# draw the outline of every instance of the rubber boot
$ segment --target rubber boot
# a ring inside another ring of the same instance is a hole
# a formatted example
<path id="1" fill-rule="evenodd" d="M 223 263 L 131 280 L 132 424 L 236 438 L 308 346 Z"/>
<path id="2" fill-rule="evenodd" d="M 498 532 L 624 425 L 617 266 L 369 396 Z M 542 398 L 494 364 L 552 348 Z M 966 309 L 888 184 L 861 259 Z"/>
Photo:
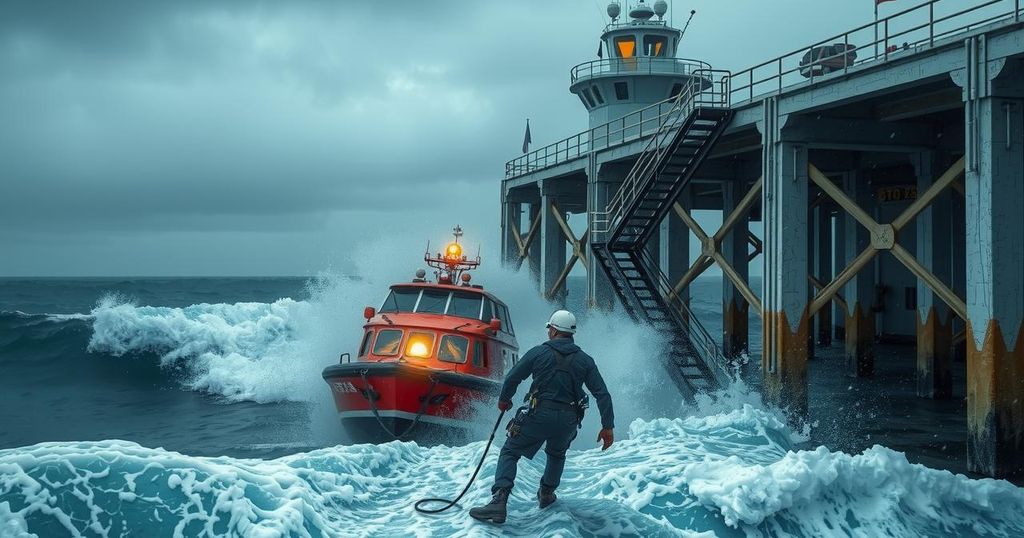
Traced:
<path id="1" fill-rule="evenodd" d="M 492 494 L 492 498 L 489 504 L 483 506 L 472 508 L 469 512 L 470 516 L 479 521 L 489 522 L 497 524 L 501 524 L 505 522 L 507 515 L 507 501 L 510 491 L 506 489 L 498 489 Z"/>
<path id="2" fill-rule="evenodd" d="M 557 499 L 554 489 L 543 486 L 540 486 L 537 493 L 537 496 L 540 509 L 544 509 L 554 503 Z"/>

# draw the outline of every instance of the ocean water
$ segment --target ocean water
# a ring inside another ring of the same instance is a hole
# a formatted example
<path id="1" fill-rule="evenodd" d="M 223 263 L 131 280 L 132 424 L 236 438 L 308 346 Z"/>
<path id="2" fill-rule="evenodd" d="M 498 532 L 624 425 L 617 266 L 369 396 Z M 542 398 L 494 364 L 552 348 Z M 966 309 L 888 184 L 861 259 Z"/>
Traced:
<path id="1" fill-rule="evenodd" d="M 330 395 L 319 371 L 358 343 L 362 306 L 379 304 L 387 284 L 404 276 L 397 268 L 364 280 L 328 275 L 312 279 L 0 279 L 0 536 L 494 536 L 1024 536 L 1024 490 L 1002 480 L 974 479 L 908 462 L 903 454 L 878 445 L 853 455 L 810 444 L 807 430 L 789 427 L 782 413 L 765 405 L 742 381 L 691 406 L 681 403 L 657 365 L 663 338 L 615 313 L 592 313 L 582 320 L 578 342 L 595 355 L 615 397 L 618 441 L 607 453 L 596 449 L 597 413 L 590 413 L 569 455 L 559 503 L 542 513 L 535 510 L 533 495 L 545 456 L 522 462 L 507 525 L 497 528 L 475 523 L 459 506 L 439 516 L 419 515 L 411 504 L 422 496 L 453 496 L 470 475 L 484 445 L 420 447 L 414 443 L 350 445 L 336 426 Z M 476 278 L 509 302 L 521 346 L 539 343 L 550 307 L 537 298 L 525 276 L 487 268 Z M 720 281 L 711 278 L 695 284 L 693 305 L 715 335 Z M 497 454 L 492 449 L 479 481 L 462 502 L 464 507 L 485 501 Z M 474 420 L 483 440 L 495 418 L 491 406 L 482 406 Z M 571 305 L 581 298 L 581 281 L 572 282 Z"/>

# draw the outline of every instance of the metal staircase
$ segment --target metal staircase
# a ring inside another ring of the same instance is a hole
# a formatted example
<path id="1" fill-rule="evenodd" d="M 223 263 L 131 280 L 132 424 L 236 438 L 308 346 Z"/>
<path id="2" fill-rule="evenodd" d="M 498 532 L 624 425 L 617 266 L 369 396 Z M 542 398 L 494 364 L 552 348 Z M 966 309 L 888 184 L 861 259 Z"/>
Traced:
<path id="1" fill-rule="evenodd" d="M 659 129 L 652 137 L 604 212 L 593 212 L 591 226 L 595 236 L 592 245 L 596 260 L 608 276 L 627 311 L 633 318 L 672 335 L 666 366 L 672 378 L 686 397 L 691 399 L 698 393 L 716 389 L 724 385 L 729 376 L 726 360 L 715 342 L 678 296 L 657 263 L 645 247 L 730 120 L 728 72 L 701 69 L 695 73 L 688 88 L 681 93 Z"/>

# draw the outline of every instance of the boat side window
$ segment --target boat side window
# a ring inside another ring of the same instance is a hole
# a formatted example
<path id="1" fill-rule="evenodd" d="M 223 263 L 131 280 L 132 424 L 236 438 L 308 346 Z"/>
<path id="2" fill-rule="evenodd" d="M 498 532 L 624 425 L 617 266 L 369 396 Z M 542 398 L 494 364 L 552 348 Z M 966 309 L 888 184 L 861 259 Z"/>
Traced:
<path id="1" fill-rule="evenodd" d="M 365 357 L 369 349 L 370 344 L 373 336 L 373 331 L 369 329 L 365 334 L 360 346 L 359 350 L 358 357 Z"/>
<path id="2" fill-rule="evenodd" d="M 377 355 L 388 356 L 398 355 L 400 350 L 402 337 L 402 331 L 394 329 L 386 329 L 378 332 L 373 349 L 373 353 Z"/>
<path id="3" fill-rule="evenodd" d="M 501 352 L 502 354 L 502 360 L 505 365 L 510 365 L 514 366 L 516 362 L 513 354 L 506 348 L 502 348 Z"/>
<path id="4" fill-rule="evenodd" d="M 464 364 L 467 360 L 469 342 L 466 337 L 454 335 L 444 335 L 441 339 L 438 355 L 438 359 L 445 362 Z"/>
<path id="5" fill-rule="evenodd" d="M 487 362 L 485 353 L 486 347 L 484 341 L 479 339 L 474 341 L 473 358 L 473 366 L 480 368 L 487 368 Z"/>
<path id="6" fill-rule="evenodd" d="M 424 289 L 418 305 L 415 312 L 422 313 L 427 313 L 444 314 L 448 303 L 450 292 L 445 290 L 438 290 Z"/>
<path id="7" fill-rule="evenodd" d="M 454 292 L 451 300 L 449 304 L 447 314 L 453 316 L 476 319 L 479 314 L 483 297 L 479 294 L 460 292 Z"/>
<path id="8" fill-rule="evenodd" d="M 398 288 L 392 289 L 379 311 L 380 313 L 412 312 L 421 291 L 415 288 Z"/>
<path id="9" fill-rule="evenodd" d="M 515 335 L 514 330 L 510 316 L 508 310 L 506 306 L 502 304 L 496 304 L 497 309 L 502 323 L 502 330 L 511 335 Z"/>
<path id="10" fill-rule="evenodd" d="M 494 311 L 494 305 L 493 301 L 489 299 L 485 299 L 483 306 L 483 309 L 481 313 L 480 319 L 486 323 L 495 317 L 496 313 Z"/>

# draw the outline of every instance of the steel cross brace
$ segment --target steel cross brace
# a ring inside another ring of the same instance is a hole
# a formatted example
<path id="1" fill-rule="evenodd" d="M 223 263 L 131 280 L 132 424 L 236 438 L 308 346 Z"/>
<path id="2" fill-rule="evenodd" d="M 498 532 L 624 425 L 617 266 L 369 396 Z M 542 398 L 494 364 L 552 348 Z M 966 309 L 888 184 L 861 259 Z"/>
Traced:
<path id="1" fill-rule="evenodd" d="M 586 251 L 589 233 L 589 229 L 583 233 L 580 239 L 577 239 L 568 225 L 560 211 L 555 204 L 551 204 L 551 210 L 565 238 L 572 247 L 572 254 L 567 263 L 550 289 L 546 291 L 545 296 L 548 299 L 553 298 L 558 290 L 564 283 L 575 264 L 578 260 L 589 273 L 589 268 L 585 253 Z"/>
<path id="2" fill-rule="evenodd" d="M 758 257 L 763 251 L 763 242 L 755 235 L 751 232 L 748 231 L 748 243 L 754 247 L 754 250 L 748 254 L 748 263 Z"/>
<path id="3" fill-rule="evenodd" d="M 523 262 L 529 255 L 529 250 L 536 237 L 541 221 L 541 214 L 539 211 L 531 224 L 525 239 L 521 237 L 518 229 L 511 228 L 512 236 L 517 245 L 518 251 L 518 256 L 515 265 L 516 272 L 520 269 Z"/>
<path id="4" fill-rule="evenodd" d="M 720 250 L 721 244 L 725 237 L 741 220 L 759 198 L 763 183 L 763 175 L 752 186 L 733 210 L 724 220 L 720 228 L 713 236 L 709 236 L 677 201 L 672 207 L 677 215 L 696 236 L 702 246 L 702 253 L 674 287 L 669 298 L 675 297 L 710 266 L 717 263 L 736 288 L 747 301 L 760 315 L 762 302 L 728 262 Z"/>
<path id="5" fill-rule="evenodd" d="M 809 309 L 809 315 L 813 315 L 827 304 L 838 291 L 880 251 L 887 250 L 920 279 L 962 319 L 966 319 L 967 313 L 965 301 L 926 268 L 908 251 L 897 242 L 898 233 L 937 197 L 944 190 L 953 185 L 965 171 L 965 157 L 961 158 L 948 169 L 923 193 L 890 224 L 879 224 L 819 170 L 812 163 L 808 165 L 810 179 L 851 216 L 871 233 L 871 243 L 845 268 L 814 297 Z"/>

